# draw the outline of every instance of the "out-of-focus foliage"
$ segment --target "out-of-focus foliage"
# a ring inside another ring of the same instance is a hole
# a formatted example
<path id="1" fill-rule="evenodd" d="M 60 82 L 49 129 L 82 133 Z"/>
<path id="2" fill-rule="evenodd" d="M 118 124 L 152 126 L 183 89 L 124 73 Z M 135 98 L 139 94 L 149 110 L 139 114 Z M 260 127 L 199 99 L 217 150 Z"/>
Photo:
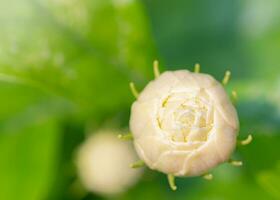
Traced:
<path id="1" fill-rule="evenodd" d="M 56 122 L 53 120 L 39 115 L 38 118 L 28 123 L 25 127 L 18 130 L 10 130 L 7 132 L 2 132 L 0 136 L 0 155 L 1 159 L 0 166 L 0 173 L 1 180 L 0 182 L 1 190 L 0 199 L 21 199 L 25 200 L 34 199 L 42 199 L 49 192 L 50 186 L 53 180 L 55 163 L 57 159 L 57 152 L 59 148 L 59 144 L 60 138 L 59 129 Z"/>
<path id="2" fill-rule="evenodd" d="M 258 183 L 269 193 L 277 199 L 279 199 L 280 197 L 279 185 L 280 173 L 280 167 L 279 162 L 278 162 L 275 167 L 268 170 L 266 170 L 260 173 L 259 174 L 257 178 Z"/>
<path id="3" fill-rule="evenodd" d="M 47 93 L 60 97 L 70 103 L 74 110 L 87 116 L 107 112 L 128 104 L 129 96 L 126 90 L 128 81 L 132 78 L 141 81 L 145 80 L 148 73 L 147 69 L 152 60 L 150 55 L 152 55 L 151 42 L 146 26 L 145 20 L 138 3 L 114 0 L 114 1 L 102 0 L 89 1 L 67 0 L 13 0 L 8 2 L 1 2 L 1 25 L 0 40 L 1 44 L 0 59 L 0 78 L 5 81 L 20 83 L 40 89 Z"/>
<path id="4" fill-rule="evenodd" d="M 247 147 L 239 147 L 233 158 L 244 160 L 243 168 L 233 168 L 226 164 L 214 170 L 214 179 L 211 183 L 197 178 L 177 179 L 178 191 L 174 192 L 170 191 L 165 176 L 156 172 L 147 171 L 139 184 L 114 199 L 203 199 L 207 200 L 234 199 L 279 199 L 280 183 L 279 157 L 280 134 L 280 64 L 279 60 L 280 44 L 280 2 L 276 0 L 216 0 L 212 1 L 190 0 L 163 1 L 155 0 L 0 0 L 0 174 L 0 199 L 12 200 L 17 199 L 29 200 L 56 199 L 103 199 L 97 195 L 85 193 L 77 181 L 74 157 L 76 148 L 85 139 L 85 134 L 102 127 L 128 128 L 129 108 L 133 99 L 128 89 L 128 82 L 134 79 L 139 89 L 152 78 L 151 62 L 155 57 L 154 44 L 158 50 L 161 60 L 161 70 L 166 69 L 174 70 L 184 68 L 191 70 L 194 63 L 199 62 L 203 72 L 209 73 L 218 79 L 222 79 L 224 71 L 229 68 L 232 72 L 232 80 L 227 88 L 229 92 L 234 88 L 238 93 L 237 107 L 240 118 L 240 138 L 245 138 L 250 132 L 254 137 L 254 142 Z"/>
<path id="5" fill-rule="evenodd" d="M 71 169 L 72 155 L 74 149 L 84 136 L 85 129 L 98 126 L 104 120 L 109 117 L 128 112 L 132 98 L 129 92 L 128 84 L 132 79 L 142 84 L 150 75 L 150 68 L 154 52 L 151 38 L 145 16 L 140 3 L 136 1 L 106 0 L 12 0 L 10 1 L 0 1 L 0 85 L 1 96 L 0 105 L 1 155 L 0 176 L 1 199 L 43 199 L 47 197 L 60 199 L 67 194 L 70 186 L 67 181 L 72 182 L 71 178 L 75 172 Z"/>

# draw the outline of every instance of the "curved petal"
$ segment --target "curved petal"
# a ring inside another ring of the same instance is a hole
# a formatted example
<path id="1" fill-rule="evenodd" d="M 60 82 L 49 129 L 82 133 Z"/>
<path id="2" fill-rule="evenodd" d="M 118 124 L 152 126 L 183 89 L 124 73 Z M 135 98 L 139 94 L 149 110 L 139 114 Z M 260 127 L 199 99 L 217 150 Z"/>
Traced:
<path id="1" fill-rule="evenodd" d="M 130 124 L 130 128 L 133 134 L 134 138 L 138 138 L 143 135 L 148 136 L 154 135 L 160 130 L 157 123 L 156 118 L 157 112 L 156 110 L 157 100 L 152 100 L 148 102 L 141 102 L 137 101 L 133 103 L 131 110 Z"/>
<path id="2" fill-rule="evenodd" d="M 147 101 L 155 99 L 160 99 L 167 94 L 168 94 L 173 85 L 177 83 L 178 81 L 178 79 L 174 76 L 173 72 L 171 72 L 167 71 L 162 74 L 158 78 L 154 80 L 149 83 L 148 84 L 141 93 L 138 99 L 138 101 Z"/>
<path id="3" fill-rule="evenodd" d="M 148 137 L 143 137 L 139 139 L 134 140 L 134 145 L 138 154 L 140 158 L 144 160 L 146 164 L 152 168 L 153 168 L 154 164 L 164 152 L 169 151 L 171 147 L 170 146 L 169 144 L 164 142 L 160 137 L 150 136 L 146 136 Z"/>
<path id="4" fill-rule="evenodd" d="M 236 141 L 237 135 L 236 129 L 228 125 L 227 124 L 224 120 L 224 118 L 217 112 L 215 112 L 215 123 L 212 131 L 216 133 L 214 139 L 216 144 L 217 150 L 219 154 L 222 161 L 224 161 L 228 160 L 231 154 L 234 150 L 236 145 Z"/>
<path id="5" fill-rule="evenodd" d="M 239 129 L 239 123 L 237 114 L 236 110 L 232 104 L 226 92 L 223 87 L 220 83 L 217 83 L 214 87 L 208 88 L 206 91 L 210 97 L 216 110 L 222 115 L 226 122 L 228 124 L 233 128 L 237 130 Z"/>
<path id="6" fill-rule="evenodd" d="M 199 73 L 192 73 L 193 78 L 196 82 L 197 86 L 198 84 L 200 88 L 202 88 L 207 89 L 216 85 L 217 83 L 217 81 L 211 76 L 207 74 Z"/>
<path id="7" fill-rule="evenodd" d="M 178 70 L 174 72 L 173 72 L 176 77 L 178 80 L 178 82 L 174 85 L 173 90 L 173 92 L 182 92 L 188 91 L 193 92 L 191 91 L 199 90 L 200 86 L 199 85 L 194 78 L 192 73 L 187 70 Z"/>
<path id="8" fill-rule="evenodd" d="M 224 161 L 228 160 L 236 145 L 236 137 L 239 126 L 238 117 L 236 111 L 221 84 L 209 75 L 192 73 L 186 70 L 181 70 L 173 72 L 165 72 L 160 77 L 148 84 L 141 94 L 138 100 L 133 104 L 131 112 L 130 127 L 135 139 L 134 144 L 138 154 L 150 168 L 158 170 L 165 173 L 171 173 L 177 176 L 194 176 L 201 175 Z M 176 137 L 178 133 L 182 138 Z M 179 128 L 184 126 L 184 130 Z M 186 127 L 183 123 L 187 123 Z"/>
<path id="9" fill-rule="evenodd" d="M 171 174 L 178 175 L 178 172 L 183 168 L 184 162 L 188 157 L 191 152 L 181 151 L 167 151 L 160 156 L 158 160 L 154 165 L 153 167 L 159 170 L 159 171 L 163 171 L 168 174 Z"/>

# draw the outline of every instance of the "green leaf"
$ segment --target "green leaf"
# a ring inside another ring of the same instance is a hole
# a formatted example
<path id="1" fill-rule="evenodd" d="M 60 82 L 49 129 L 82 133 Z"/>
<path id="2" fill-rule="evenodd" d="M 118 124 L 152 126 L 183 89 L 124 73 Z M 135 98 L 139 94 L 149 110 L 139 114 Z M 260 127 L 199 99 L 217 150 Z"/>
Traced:
<path id="1" fill-rule="evenodd" d="M 0 155 L 1 159 L 0 166 L 0 186 L 1 188 L 0 199 L 15 200 L 19 198 L 23 200 L 34 200 L 43 199 L 47 193 L 53 179 L 52 172 L 54 171 L 57 161 L 57 157 L 56 153 L 59 146 L 60 133 L 57 124 L 54 120 L 38 118 L 27 125 L 19 131 L 10 131 L 5 134 L 0 134 Z M 19 132 L 22 134 L 17 134 Z"/>
<path id="2" fill-rule="evenodd" d="M 43 199 L 48 196 L 61 199 L 68 191 L 68 181 L 71 182 L 73 174 L 62 173 L 58 169 L 64 170 L 72 162 L 72 154 L 78 144 L 82 140 L 86 122 L 90 120 L 95 122 L 110 115 L 122 110 L 126 112 L 133 98 L 129 90 L 128 84 L 131 80 L 141 85 L 152 77 L 152 62 L 154 58 L 153 44 L 143 9 L 138 1 L 98 0 L 87 0 L 83 1 L 71 0 L 12 0 L 8 2 L 0 1 L 0 90 L 1 94 L 0 105 L 0 154 L 1 158 L 0 169 L 0 184 L 1 190 L 0 199 Z M 62 147 L 58 147 L 61 135 L 60 126 L 65 128 Z M 61 118 L 66 119 L 63 124 L 59 124 Z"/>
<path id="3" fill-rule="evenodd" d="M 278 162 L 276 166 L 273 168 L 269 170 L 265 170 L 261 172 L 257 175 L 257 181 L 260 185 L 265 190 L 270 194 L 277 199 L 280 199 L 280 162 Z"/>
<path id="4" fill-rule="evenodd" d="M 0 80 L 25 84 L 47 92 L 52 95 L 65 98 L 72 102 L 76 105 L 76 111 L 88 116 L 102 112 L 112 112 L 128 104 L 132 99 L 127 86 L 131 79 L 143 84 L 151 74 L 152 70 L 151 65 L 154 57 L 153 46 L 146 20 L 141 5 L 136 1 L 98 0 L 94 1 L 88 0 L 84 1 L 24 0 L 12 0 L 8 3 L 1 1 L 0 6 L 0 20 L 1 29 L 0 36 L 1 49 L 0 54 Z"/>

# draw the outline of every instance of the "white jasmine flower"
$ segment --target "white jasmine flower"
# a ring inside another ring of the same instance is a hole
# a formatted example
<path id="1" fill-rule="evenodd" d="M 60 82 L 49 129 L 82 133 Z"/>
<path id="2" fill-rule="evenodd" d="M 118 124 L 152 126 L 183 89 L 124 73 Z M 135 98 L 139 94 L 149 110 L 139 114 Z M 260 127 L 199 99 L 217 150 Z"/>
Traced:
<path id="1" fill-rule="evenodd" d="M 103 195 L 108 196 L 113 195 L 124 192 L 130 187 L 139 179 L 140 171 L 136 170 L 129 169 L 129 164 L 137 159 L 135 155 L 131 146 L 127 143 L 118 139 L 116 133 L 112 131 L 101 131 L 93 135 L 88 138 L 85 142 L 79 149 L 77 155 L 77 161 L 78 173 L 80 177 L 82 184 L 90 191 Z"/>
<path id="2" fill-rule="evenodd" d="M 177 176 L 198 176 L 203 175 L 219 164 L 229 160 L 231 155 L 235 148 L 237 135 L 239 130 L 239 122 L 237 113 L 222 85 L 211 76 L 204 74 L 190 72 L 186 70 L 180 70 L 172 72 L 168 71 L 160 75 L 155 80 L 150 82 L 140 94 L 137 100 L 133 103 L 131 111 L 130 126 L 134 139 L 134 145 L 139 156 L 149 168 L 154 169 L 167 174 L 171 174 Z"/>

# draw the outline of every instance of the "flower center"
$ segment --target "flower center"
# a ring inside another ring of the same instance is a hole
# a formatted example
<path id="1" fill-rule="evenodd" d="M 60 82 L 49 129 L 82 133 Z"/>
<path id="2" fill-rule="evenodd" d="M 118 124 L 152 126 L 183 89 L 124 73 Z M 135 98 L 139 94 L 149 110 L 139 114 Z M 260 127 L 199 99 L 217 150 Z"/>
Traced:
<path id="1" fill-rule="evenodd" d="M 213 107 L 208 95 L 207 94 L 204 89 L 201 89 L 197 91 L 185 92 L 174 92 L 170 94 L 165 98 L 163 100 L 161 105 L 158 109 L 158 114 L 157 119 L 159 127 L 163 133 L 166 137 L 174 142 L 192 142 L 196 141 L 201 142 L 205 142 L 213 125 Z"/>

